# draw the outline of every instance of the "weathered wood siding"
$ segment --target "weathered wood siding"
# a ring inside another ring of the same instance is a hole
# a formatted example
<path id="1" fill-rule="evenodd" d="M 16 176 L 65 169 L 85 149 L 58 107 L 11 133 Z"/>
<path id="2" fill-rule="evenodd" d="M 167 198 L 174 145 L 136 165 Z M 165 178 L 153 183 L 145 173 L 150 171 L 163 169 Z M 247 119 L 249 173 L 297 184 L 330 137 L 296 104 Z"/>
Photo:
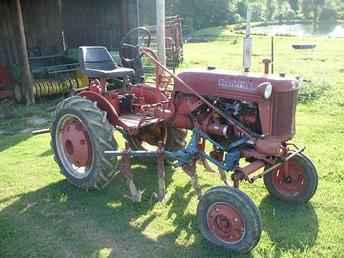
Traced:
<path id="1" fill-rule="evenodd" d="M 12 64 L 17 62 L 17 48 L 16 50 L 17 41 L 15 28 L 18 26 L 14 18 L 15 12 L 15 2 L 10 0 L 1 0 L 0 3 L 0 64 Z"/>
<path id="2" fill-rule="evenodd" d="M 58 13 L 57 2 L 56 0 L 37 0 L 33 1 L 22 1 L 22 8 L 28 52 L 29 56 L 51 55 L 62 51 L 61 25 Z M 0 63 L 9 65 L 18 63 L 17 53 L 18 29 L 17 18 L 16 14 L 15 1 L 9 0 L 0 0 Z"/>
<path id="3" fill-rule="evenodd" d="M 138 25 L 137 16 L 137 0 L 72 0 L 63 0 L 63 18 L 65 41 L 68 48 L 74 48 L 83 45 L 102 45 L 112 49 L 114 48 L 118 48 L 121 39 L 128 30 Z"/>
<path id="4" fill-rule="evenodd" d="M 75 48 L 81 45 L 102 45 L 112 49 L 114 48 L 118 48 L 121 39 L 128 30 L 137 26 L 137 0 L 63 0 L 63 19 L 65 40 L 68 48 Z"/>
<path id="5" fill-rule="evenodd" d="M 51 55 L 62 53 L 63 48 L 62 39 L 62 32 L 63 30 L 67 48 L 75 48 L 81 45 L 103 45 L 109 48 L 118 48 L 121 37 L 131 28 L 137 26 L 137 0 L 26 0 L 21 0 L 22 6 L 28 50 L 30 56 Z M 0 0 L 0 64 L 10 65 L 18 63 L 17 52 L 17 39 L 18 31 L 15 8 L 15 1 L 11 0 Z M 59 9 L 59 1 L 62 3 L 62 15 Z"/>
<path id="6" fill-rule="evenodd" d="M 63 50 L 62 45 L 62 39 L 61 35 L 62 25 L 60 21 L 58 9 L 58 0 L 34 0 L 28 1 L 26 0 L 22 1 L 23 16 L 29 56 L 53 55 L 59 53 Z"/>
<path id="7" fill-rule="evenodd" d="M 121 15 L 120 8 L 121 0 L 78 0 L 68 1 L 63 1 L 63 12 L 66 44 L 68 48 L 75 48 L 81 45 L 104 45 L 108 47 L 116 47 L 120 38 L 121 26 Z"/>

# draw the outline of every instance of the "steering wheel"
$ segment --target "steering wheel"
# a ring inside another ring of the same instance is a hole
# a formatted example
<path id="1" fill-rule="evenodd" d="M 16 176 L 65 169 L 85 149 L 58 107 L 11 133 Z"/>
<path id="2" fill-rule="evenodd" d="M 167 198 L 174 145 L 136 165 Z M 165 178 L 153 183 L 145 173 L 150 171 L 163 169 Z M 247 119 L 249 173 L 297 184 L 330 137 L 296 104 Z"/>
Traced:
<path id="1" fill-rule="evenodd" d="M 120 45 L 119 54 L 121 59 L 128 63 L 131 63 L 136 61 L 142 57 L 143 55 L 144 54 L 140 53 L 140 48 L 145 47 L 149 47 L 151 43 L 152 34 L 145 28 L 143 27 L 139 27 L 131 30 L 124 36 L 120 43 Z M 131 43 L 134 42 L 136 43 Z"/>

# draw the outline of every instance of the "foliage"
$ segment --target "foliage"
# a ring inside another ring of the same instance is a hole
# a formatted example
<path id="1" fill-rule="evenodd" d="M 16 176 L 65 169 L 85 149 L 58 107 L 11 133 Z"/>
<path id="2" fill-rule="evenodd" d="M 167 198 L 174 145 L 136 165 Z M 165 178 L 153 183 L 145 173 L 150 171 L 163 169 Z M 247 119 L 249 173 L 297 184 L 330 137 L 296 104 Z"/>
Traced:
<path id="1" fill-rule="evenodd" d="M 248 4 L 247 0 L 239 0 L 236 4 L 236 8 L 237 12 L 241 17 L 246 19 L 247 13 Z"/>
<path id="2" fill-rule="evenodd" d="M 299 5 L 299 0 L 288 0 L 289 5 L 290 7 L 295 13 L 299 11 L 300 6 Z"/>
<path id="3" fill-rule="evenodd" d="M 325 92 L 330 89 L 330 85 L 328 83 L 324 82 L 320 83 L 322 84 L 309 83 L 309 82 L 303 84 L 300 90 L 298 98 L 299 98 L 299 102 L 304 103 L 306 103 L 320 99 L 323 95 L 324 97 Z"/>
<path id="4" fill-rule="evenodd" d="M 287 2 L 283 0 L 277 0 L 277 8 L 278 12 L 275 17 L 275 19 L 280 21 L 281 22 L 284 20 L 291 20 L 295 18 L 296 16 L 295 12 L 292 10 L 288 2 Z"/>
<path id="5" fill-rule="evenodd" d="M 264 7 L 263 3 L 259 2 L 254 2 L 256 3 L 252 3 L 250 6 L 251 11 L 252 19 L 253 22 L 260 21 L 264 21 Z"/>
<path id="6" fill-rule="evenodd" d="M 321 12 L 319 17 L 319 21 L 322 23 L 328 23 L 332 24 L 336 23 L 337 15 L 337 13 L 335 9 L 331 7 L 325 7 Z"/>
<path id="7" fill-rule="evenodd" d="M 339 11 L 341 6 L 340 2 L 337 4 L 335 1 L 334 3 L 329 0 L 303 0 L 302 3 L 302 11 L 305 17 L 305 18 L 309 19 L 312 18 L 314 24 L 317 24 L 318 22 L 323 23 L 335 23 L 336 21 L 337 15 L 337 11 Z"/>
<path id="8" fill-rule="evenodd" d="M 266 0 L 266 6 L 265 11 L 267 20 L 271 21 L 277 8 L 276 3 L 276 1 L 274 0 Z"/>
<path id="9" fill-rule="evenodd" d="M 304 16 L 306 19 L 310 19 L 312 17 L 313 5 L 313 0 L 303 0 L 302 3 L 302 12 Z"/>
<path id="10" fill-rule="evenodd" d="M 299 18 L 308 20 L 312 19 L 314 23 L 327 21 L 329 17 L 335 17 L 344 18 L 344 2 L 341 0 L 186 0 L 166 0 L 167 15 L 181 15 L 184 19 L 184 31 L 188 34 L 193 31 L 212 26 L 216 26 L 244 22 L 246 19 L 248 6 L 252 12 L 252 21 L 269 21 L 276 20 L 281 22 L 293 20 Z M 155 0 L 140 0 L 141 8 L 143 12 L 141 16 L 144 24 L 155 24 L 155 12 L 151 11 L 155 9 Z"/>

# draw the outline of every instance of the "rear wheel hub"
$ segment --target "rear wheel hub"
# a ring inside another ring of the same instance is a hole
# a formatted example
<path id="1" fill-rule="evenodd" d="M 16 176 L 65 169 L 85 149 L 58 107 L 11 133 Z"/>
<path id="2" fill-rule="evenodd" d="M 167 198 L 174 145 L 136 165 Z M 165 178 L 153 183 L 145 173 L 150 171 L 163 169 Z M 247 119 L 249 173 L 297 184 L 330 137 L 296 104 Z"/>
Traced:
<path id="1" fill-rule="evenodd" d="M 61 160 L 68 169 L 68 171 L 78 178 L 82 178 L 88 175 L 87 171 L 91 165 L 92 161 L 92 147 L 87 129 L 81 120 L 77 117 L 70 114 L 68 114 L 61 118 L 59 123 L 57 133 L 58 145 L 58 149 Z"/>

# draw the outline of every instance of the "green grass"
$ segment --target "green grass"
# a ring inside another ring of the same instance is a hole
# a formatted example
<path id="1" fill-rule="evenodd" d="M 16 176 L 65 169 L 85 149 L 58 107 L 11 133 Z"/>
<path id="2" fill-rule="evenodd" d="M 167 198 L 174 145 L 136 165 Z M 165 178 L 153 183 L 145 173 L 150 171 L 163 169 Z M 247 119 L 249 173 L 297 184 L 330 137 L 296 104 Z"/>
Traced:
<path id="1" fill-rule="evenodd" d="M 151 203 L 151 194 L 158 189 L 154 166 L 150 162 L 137 163 L 134 168 L 136 181 L 140 189 L 145 189 L 143 202 L 135 205 L 122 196 L 127 192 L 124 179 L 118 176 L 104 192 L 84 192 L 75 188 L 65 181 L 53 159 L 49 144 L 49 136 L 45 135 L 33 137 L 28 134 L 0 135 L 0 243 L 0 257 L 166 257 L 343 257 L 344 249 L 344 145 L 344 86 L 344 40 L 312 38 L 301 39 L 293 38 L 276 38 L 276 72 L 299 75 L 312 82 L 303 89 L 303 94 L 310 95 L 298 108 L 297 117 L 297 136 L 295 140 L 298 144 L 307 146 L 306 152 L 314 161 L 319 171 L 319 189 L 308 205 L 294 207 L 275 200 L 269 197 L 262 182 L 253 185 L 243 184 L 241 189 L 249 194 L 261 211 L 264 226 L 261 240 L 257 247 L 247 256 L 232 255 L 207 243 L 202 237 L 198 229 L 196 215 L 197 200 L 187 176 L 179 169 L 168 168 L 167 175 L 168 194 L 164 203 Z M 184 67 L 205 67 L 212 64 L 227 70 L 238 70 L 241 66 L 241 40 L 238 36 L 237 42 L 216 41 L 212 42 L 186 45 Z M 21 108 L 19 118 L 1 118 L 0 127 L 4 130 L 18 130 L 26 127 L 27 119 L 33 115 L 46 115 L 44 111 L 48 104 L 42 104 L 36 108 Z M 269 55 L 269 39 L 257 36 L 254 40 L 254 71 L 262 71 L 261 59 Z M 301 41 L 316 42 L 318 46 L 314 52 L 297 52 L 290 47 L 291 43 Z M 217 177 L 204 171 L 199 166 L 202 186 L 206 189 L 221 183 Z"/>

